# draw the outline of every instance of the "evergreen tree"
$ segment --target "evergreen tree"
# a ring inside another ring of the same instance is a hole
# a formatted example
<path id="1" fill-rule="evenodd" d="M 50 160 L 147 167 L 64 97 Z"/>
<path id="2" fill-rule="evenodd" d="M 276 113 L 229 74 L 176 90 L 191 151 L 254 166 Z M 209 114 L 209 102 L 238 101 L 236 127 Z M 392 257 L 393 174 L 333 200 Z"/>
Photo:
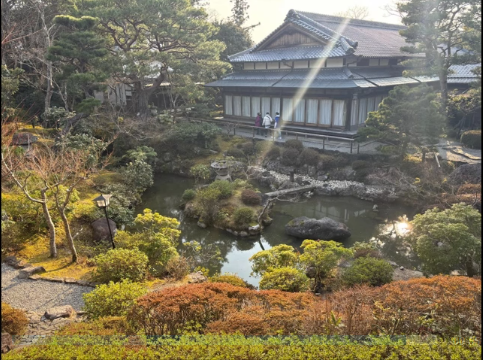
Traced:
<path id="1" fill-rule="evenodd" d="M 226 46 L 225 50 L 221 52 L 220 57 L 221 61 L 228 61 L 228 56 L 232 55 L 250 48 L 253 44 L 250 34 L 248 29 L 245 29 L 238 25 L 234 22 L 230 21 L 215 21 L 214 25 L 219 28 L 218 32 L 212 36 L 211 40 L 218 40 L 224 43 Z"/>
<path id="2" fill-rule="evenodd" d="M 234 23 L 238 26 L 242 26 L 249 18 L 249 16 L 247 12 L 249 8 L 249 6 L 246 0 L 230 0 L 230 2 L 234 4 L 231 10 L 232 14 L 232 19 Z"/>
<path id="3" fill-rule="evenodd" d="M 365 123 L 366 127 L 362 128 L 358 131 L 359 139 L 362 140 L 369 138 L 373 138 L 384 141 L 396 146 L 400 155 L 403 159 L 406 154 L 409 144 L 422 148 L 423 146 L 438 143 L 438 138 L 442 131 L 444 118 L 441 112 L 441 106 L 437 99 L 437 96 L 429 86 L 424 84 L 416 87 L 402 86 L 397 86 L 389 92 L 389 96 L 383 100 L 379 107 L 378 111 L 370 112 L 368 118 Z"/>
<path id="4" fill-rule="evenodd" d="M 193 7 L 190 0 L 127 0 L 122 2 L 111 0 L 94 0 L 83 3 L 82 11 L 87 15 L 99 17 L 99 31 L 109 38 L 108 47 L 111 51 L 109 66 L 113 72 L 114 78 L 133 87 L 134 93 L 133 103 L 135 111 L 146 117 L 149 110 L 148 103 L 150 97 L 166 80 L 169 69 L 176 71 L 181 68 L 191 70 L 185 73 L 195 77 L 214 78 L 224 71 L 226 65 L 219 60 L 219 53 L 225 48 L 221 42 L 208 40 L 217 29 L 207 21 L 208 16 L 205 10 L 199 6 Z"/>
<path id="5" fill-rule="evenodd" d="M 404 0 L 397 3 L 397 7 L 402 17 L 402 21 L 408 28 L 399 32 L 410 45 L 401 48 L 402 50 L 413 54 L 424 53 L 426 58 L 422 61 L 417 59 L 409 60 L 406 64 L 415 66 L 418 70 L 408 72 L 414 74 L 420 73 L 439 76 L 442 104 L 445 109 L 448 97 L 447 80 L 450 66 L 455 63 L 460 63 L 464 60 L 469 62 L 473 56 L 467 52 L 463 58 L 463 48 L 465 44 L 465 25 L 472 18 L 471 14 L 481 3 L 477 0 Z M 481 12 L 478 23 L 481 22 Z"/>
<path id="6" fill-rule="evenodd" d="M 99 83 L 105 80 L 109 75 L 101 70 L 104 70 L 102 64 L 108 53 L 106 46 L 106 41 L 95 32 L 95 28 L 98 22 L 96 18 L 84 16 L 78 18 L 66 15 L 59 15 L 54 18 L 54 22 L 62 27 L 62 31 L 58 38 L 49 49 L 48 59 L 61 64 L 62 73 L 59 75 L 59 79 L 64 82 L 71 97 L 77 98 L 81 100 L 76 109 L 82 112 L 89 112 L 96 106 L 100 105 L 99 101 L 94 99 L 94 91 L 101 88 Z"/>

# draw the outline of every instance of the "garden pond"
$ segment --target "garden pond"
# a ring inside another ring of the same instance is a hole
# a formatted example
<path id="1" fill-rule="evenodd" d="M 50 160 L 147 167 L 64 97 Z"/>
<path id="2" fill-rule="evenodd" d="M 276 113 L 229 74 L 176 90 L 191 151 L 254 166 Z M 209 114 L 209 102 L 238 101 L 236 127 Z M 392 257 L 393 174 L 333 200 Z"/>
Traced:
<path id="1" fill-rule="evenodd" d="M 374 203 L 351 197 L 335 197 L 317 196 L 297 202 L 287 202 L 277 201 L 270 214 L 273 221 L 271 225 L 266 227 L 261 235 L 244 238 L 237 237 L 223 230 L 212 228 L 203 229 L 198 226 L 196 220 L 185 217 L 180 207 L 181 197 L 185 190 L 194 187 L 194 179 L 162 174 L 155 176 L 154 185 L 143 194 L 142 203 L 136 212 L 141 213 L 145 207 L 164 215 L 180 220 L 181 242 L 194 240 L 200 243 L 203 249 L 207 249 L 217 247 L 220 251 L 221 258 L 202 265 L 210 270 L 210 276 L 217 272 L 223 272 L 235 273 L 248 282 L 257 286 L 260 278 L 250 276 L 251 266 L 249 259 L 253 254 L 280 244 L 287 244 L 299 249 L 303 240 L 295 238 L 285 234 L 284 225 L 295 217 L 306 216 L 310 218 L 317 218 L 328 217 L 347 225 L 352 236 L 341 243 L 350 248 L 355 242 L 367 242 L 379 233 L 394 226 L 400 230 L 404 230 L 406 222 L 397 220 L 405 215 L 410 221 L 415 213 L 413 209 L 396 204 L 378 204 L 378 212 L 373 211 Z M 382 251 L 385 258 L 408 268 L 413 268 L 419 264 L 408 256 L 395 241 L 388 241 L 382 245 Z M 271 191 L 256 184 L 255 185 L 260 191 L 265 192 Z"/>

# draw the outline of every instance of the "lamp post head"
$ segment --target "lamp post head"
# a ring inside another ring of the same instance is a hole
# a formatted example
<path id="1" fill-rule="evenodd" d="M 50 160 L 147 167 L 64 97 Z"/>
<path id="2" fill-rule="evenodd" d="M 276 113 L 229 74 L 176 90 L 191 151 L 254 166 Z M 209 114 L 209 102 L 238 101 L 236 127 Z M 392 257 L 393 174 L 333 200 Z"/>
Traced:
<path id="1" fill-rule="evenodd" d="M 108 206 L 109 206 L 110 198 L 113 195 L 107 194 L 101 194 L 101 195 L 95 198 L 94 200 L 99 208 L 104 208 Z"/>

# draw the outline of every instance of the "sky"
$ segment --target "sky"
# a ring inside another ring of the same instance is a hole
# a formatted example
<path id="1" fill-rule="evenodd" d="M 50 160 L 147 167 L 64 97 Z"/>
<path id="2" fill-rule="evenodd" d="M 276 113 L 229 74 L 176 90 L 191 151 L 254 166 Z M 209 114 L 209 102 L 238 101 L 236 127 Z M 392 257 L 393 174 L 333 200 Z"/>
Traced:
<path id="1" fill-rule="evenodd" d="M 248 12 L 249 18 L 246 25 L 254 25 L 260 22 L 260 25 L 251 30 L 252 39 L 256 44 L 262 40 L 280 25 L 281 25 L 290 9 L 309 12 L 331 15 L 344 11 L 355 6 L 363 6 L 367 7 L 369 11 L 369 16 L 364 20 L 370 20 L 396 24 L 401 24 L 400 17 L 391 15 L 384 9 L 386 5 L 394 4 L 394 0 L 341 0 L 337 1 L 331 0 L 248 0 L 249 7 Z M 230 16 L 233 4 L 228 0 L 204 0 L 209 3 L 205 7 L 210 15 L 220 20 Z"/>

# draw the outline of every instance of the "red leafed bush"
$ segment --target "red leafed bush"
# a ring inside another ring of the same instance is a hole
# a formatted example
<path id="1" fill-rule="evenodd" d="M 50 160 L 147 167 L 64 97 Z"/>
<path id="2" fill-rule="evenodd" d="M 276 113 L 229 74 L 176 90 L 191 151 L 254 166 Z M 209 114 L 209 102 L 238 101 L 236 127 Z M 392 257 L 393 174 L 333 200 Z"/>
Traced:
<path id="1" fill-rule="evenodd" d="M 136 328 L 143 328 L 146 334 L 153 335 L 173 335 L 177 334 L 188 326 L 198 324 L 204 327 L 208 323 L 222 319 L 228 314 L 240 310 L 244 301 L 249 299 L 252 294 L 247 288 L 237 287 L 224 283 L 205 283 L 166 289 L 151 293 L 139 299 L 128 316 L 128 320 Z"/>
<path id="2" fill-rule="evenodd" d="M 363 285 L 335 292 L 322 299 L 310 293 L 292 293 L 275 290 L 256 291 L 223 283 L 209 283 L 189 285 L 177 288 L 169 288 L 140 297 L 128 316 L 129 322 L 137 329 L 143 329 L 147 335 L 175 335 L 196 324 L 202 333 L 232 333 L 239 332 L 245 335 L 294 334 L 303 335 L 363 335 L 376 334 L 415 335 L 436 334 L 447 338 L 460 335 L 481 337 L 481 280 L 464 277 L 438 276 L 430 279 L 423 278 L 395 282 L 376 288 Z"/>
<path id="3" fill-rule="evenodd" d="M 438 334 L 444 336 L 477 336 L 481 338 L 481 280 L 466 277 L 444 276 L 437 276 L 430 278 L 413 279 L 406 281 L 398 281 L 385 285 L 375 292 L 373 312 L 375 319 L 375 327 L 379 332 L 399 334 Z"/>
<path id="4" fill-rule="evenodd" d="M 261 196 L 254 191 L 249 189 L 246 189 L 242 191 L 241 196 L 242 202 L 247 205 L 260 205 L 261 203 Z"/>

